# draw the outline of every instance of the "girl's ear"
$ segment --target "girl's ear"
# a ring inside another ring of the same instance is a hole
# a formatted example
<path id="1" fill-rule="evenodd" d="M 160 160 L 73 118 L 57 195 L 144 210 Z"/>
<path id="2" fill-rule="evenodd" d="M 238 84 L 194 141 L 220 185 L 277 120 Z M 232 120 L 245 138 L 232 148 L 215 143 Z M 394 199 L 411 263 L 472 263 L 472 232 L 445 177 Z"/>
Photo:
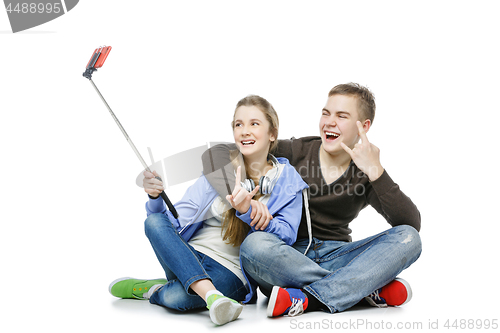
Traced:
<path id="1" fill-rule="evenodd" d="M 270 141 L 273 142 L 276 140 L 277 134 L 276 132 L 278 131 L 271 131 L 270 134 Z"/>

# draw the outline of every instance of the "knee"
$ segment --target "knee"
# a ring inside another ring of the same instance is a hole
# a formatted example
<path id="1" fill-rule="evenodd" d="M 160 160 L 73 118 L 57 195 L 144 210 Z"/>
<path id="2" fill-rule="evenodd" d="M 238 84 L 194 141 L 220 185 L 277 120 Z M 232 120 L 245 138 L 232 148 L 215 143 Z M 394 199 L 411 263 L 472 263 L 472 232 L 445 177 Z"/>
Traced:
<path id="1" fill-rule="evenodd" d="M 394 228 L 398 237 L 398 241 L 403 245 L 407 252 L 412 254 L 415 258 L 415 259 L 419 257 L 421 253 L 422 249 L 422 244 L 419 232 L 414 228 L 408 225 L 401 225 Z"/>
<path id="2" fill-rule="evenodd" d="M 263 232 L 253 232 L 245 238 L 243 242 L 240 247 L 240 256 L 244 259 L 265 257 L 274 252 L 273 248 L 283 242 L 277 235 L 271 233 Z"/>
<path id="3" fill-rule="evenodd" d="M 176 310 L 179 311 L 185 311 L 190 310 L 189 304 L 189 300 L 186 299 L 190 297 L 195 297 L 189 295 L 183 290 L 179 292 L 172 292 L 167 295 L 166 294 L 162 300 L 162 305 L 170 309 Z M 181 293 L 184 292 L 183 294 Z"/>
<path id="4" fill-rule="evenodd" d="M 150 235 L 157 232 L 160 229 L 164 230 L 167 228 L 173 228 L 172 223 L 171 223 L 166 215 L 160 213 L 157 213 L 149 215 L 145 221 L 145 232 L 148 239 Z"/>
<path id="5" fill-rule="evenodd" d="M 185 290 L 181 283 L 178 280 L 170 282 L 161 290 L 155 296 L 153 300 L 152 298 L 152 303 L 164 306 L 170 309 L 181 311 L 185 311 L 197 308 L 203 307 L 204 301 L 199 296 L 195 295 L 189 295 Z"/>

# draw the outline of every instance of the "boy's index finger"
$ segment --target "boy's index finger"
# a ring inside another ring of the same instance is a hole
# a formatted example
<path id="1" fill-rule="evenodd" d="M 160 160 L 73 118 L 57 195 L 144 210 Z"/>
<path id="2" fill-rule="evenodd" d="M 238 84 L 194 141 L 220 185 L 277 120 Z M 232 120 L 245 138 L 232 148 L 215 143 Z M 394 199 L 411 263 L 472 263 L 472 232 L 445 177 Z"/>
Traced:
<path id="1" fill-rule="evenodd" d="M 362 142 L 369 142 L 365 131 L 363 127 L 363 126 L 360 121 L 357 121 L 357 125 L 359 134 L 362 140 Z"/>
<path id="2" fill-rule="evenodd" d="M 341 147 L 352 157 L 350 158 L 353 158 L 353 154 L 352 150 L 345 144 L 346 143 L 340 142 Z"/>

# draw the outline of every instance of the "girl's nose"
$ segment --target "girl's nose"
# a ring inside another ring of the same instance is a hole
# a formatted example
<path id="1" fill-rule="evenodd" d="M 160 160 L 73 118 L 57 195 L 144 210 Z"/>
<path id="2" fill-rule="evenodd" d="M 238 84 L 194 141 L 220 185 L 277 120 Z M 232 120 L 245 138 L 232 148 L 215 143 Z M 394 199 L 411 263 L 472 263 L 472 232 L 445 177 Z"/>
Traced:
<path id="1" fill-rule="evenodd" d="M 244 126 L 242 134 L 245 135 L 249 135 L 250 133 L 250 128 L 248 126 Z"/>

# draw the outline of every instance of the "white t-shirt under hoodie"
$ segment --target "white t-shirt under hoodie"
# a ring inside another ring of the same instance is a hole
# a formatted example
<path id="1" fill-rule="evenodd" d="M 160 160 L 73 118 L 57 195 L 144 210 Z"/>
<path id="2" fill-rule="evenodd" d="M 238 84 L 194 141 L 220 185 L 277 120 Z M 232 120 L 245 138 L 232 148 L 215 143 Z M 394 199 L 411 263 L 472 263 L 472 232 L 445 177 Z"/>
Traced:
<path id="1" fill-rule="evenodd" d="M 239 256 L 240 246 L 235 247 L 222 240 L 222 214 L 232 207 L 227 202 L 220 197 L 217 197 L 212 204 L 211 208 L 211 212 L 213 216 L 203 222 L 203 227 L 197 231 L 195 235 L 188 242 L 195 250 L 210 257 L 231 271 L 246 285 L 246 281 L 241 270 Z M 270 178 L 273 178 L 275 172 L 281 173 L 285 165 L 280 163 L 277 171 L 275 167 L 265 175 Z M 267 194 L 259 198 L 260 202 L 267 204 L 271 194 Z"/>

